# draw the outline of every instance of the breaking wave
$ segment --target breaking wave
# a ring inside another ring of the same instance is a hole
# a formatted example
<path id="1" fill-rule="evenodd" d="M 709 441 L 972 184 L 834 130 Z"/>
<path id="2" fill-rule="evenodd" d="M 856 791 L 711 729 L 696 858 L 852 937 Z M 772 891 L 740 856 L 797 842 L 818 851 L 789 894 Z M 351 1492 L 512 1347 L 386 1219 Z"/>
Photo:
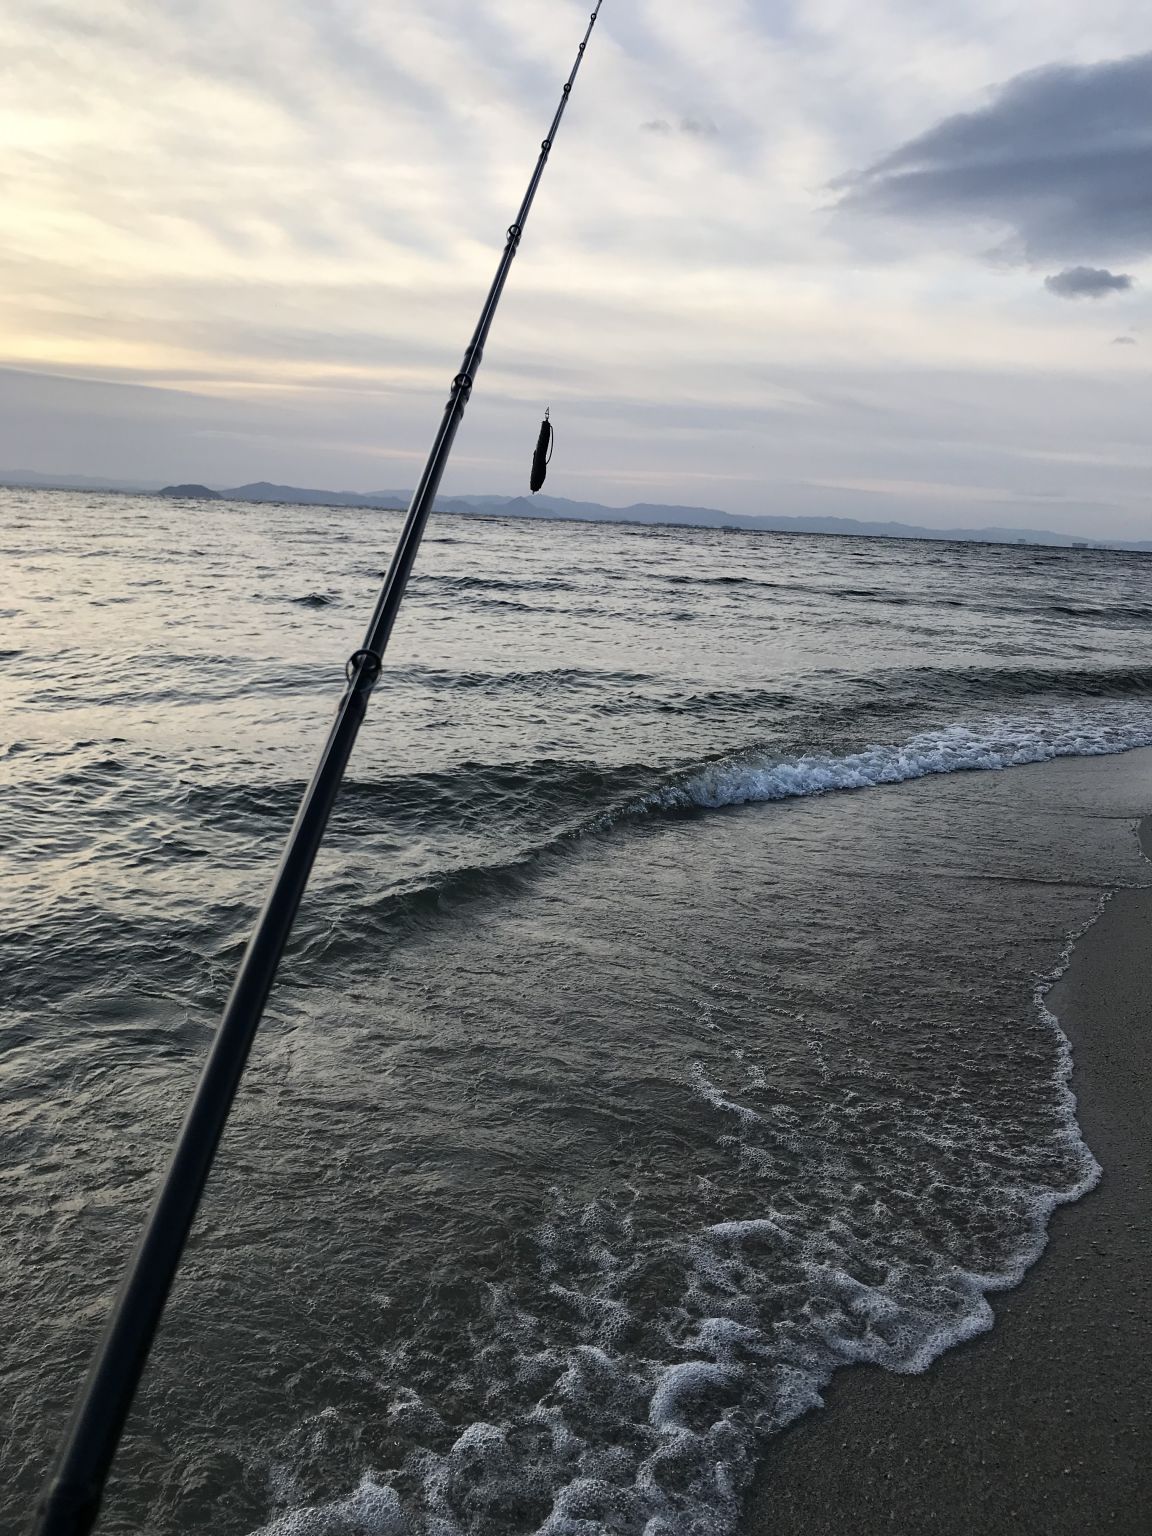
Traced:
<path id="1" fill-rule="evenodd" d="M 651 809 L 710 808 L 771 801 L 902 783 L 932 775 L 996 770 L 1051 761 L 1057 758 L 1111 755 L 1152 744 L 1152 710 L 1090 717 L 1071 710 L 1030 718 L 997 717 L 973 726 L 955 725 L 921 733 L 900 744 L 875 744 L 841 755 L 815 753 L 788 759 L 760 753 L 720 760 L 651 795 L 642 805 Z"/>
<path id="2" fill-rule="evenodd" d="M 1036 982 L 1107 885 L 1140 880 L 1128 827 L 1117 817 L 1044 818 L 1036 793 L 974 793 L 946 777 L 1152 746 L 1152 663 L 1144 557 L 503 522 L 451 523 L 429 542 L 302 910 L 203 1229 L 141 1403 L 153 1430 L 129 1438 L 114 1520 L 131 1530 L 308 1536 L 730 1536 L 766 1439 L 816 1402 L 834 1369 L 860 1359 L 908 1372 L 990 1325 L 989 1293 L 1015 1282 L 1043 1245 L 1048 1214 L 1098 1175 L 1076 1127 L 1067 1046 Z M 363 510 L 205 507 L 194 537 L 163 502 L 32 493 L 9 506 L 3 538 L 19 601 L 1 611 L 0 692 L 11 739 L 0 747 L 0 869 L 13 913 L 0 933 L 7 1038 L 4 1114 L 19 1191 L 0 1250 L 0 1368 L 15 1403 L 0 1520 L 24 1518 L 65 1411 L 62 1398 L 215 1022 L 396 530 Z M 1030 873 L 1005 904 L 1004 848 Z M 803 814 L 735 808 L 804 798 Z M 883 790 L 938 774 L 920 794 Z"/>
<path id="3" fill-rule="evenodd" d="M 895 1200 L 912 1163 L 889 1170 L 885 1187 L 865 1195 L 856 1181 L 861 1138 L 872 1134 L 843 1101 L 846 1123 L 814 1143 L 784 1106 L 753 1102 L 763 1079 L 738 1051 L 745 1088 L 722 1088 L 698 1060 L 691 1069 L 693 1091 L 717 1116 L 720 1137 L 748 1174 L 749 1202 L 755 1203 L 756 1178 L 780 1147 L 818 1170 L 788 1210 L 768 1201 L 758 1214 L 711 1223 L 676 1240 L 652 1243 L 637 1216 L 602 1200 L 558 1210 L 535 1237 L 537 1307 L 499 1286 L 489 1289 L 482 1323 L 473 1323 L 472 1390 L 492 1406 L 491 1416 L 452 1428 L 401 1372 L 383 1383 L 389 1420 L 419 1442 L 393 1474 L 368 1472 L 351 1495 L 321 1506 L 292 1508 L 253 1536 L 659 1536 L 732 1536 L 767 1440 L 817 1406 L 835 1370 L 862 1362 L 907 1375 L 923 1372 L 940 1354 L 992 1328 L 989 1294 L 1016 1286 L 1045 1248 L 1050 1215 L 1094 1188 L 1102 1171 L 1080 1136 L 1070 1084 L 1072 1051 L 1045 999 L 1066 967 L 1081 930 L 1070 936 L 1054 969 L 1036 982 L 1033 1004 L 1057 1040 L 1050 1088 L 1059 1107 L 1049 1127 L 1050 1183 L 1037 1181 L 1029 1154 L 1000 1146 L 966 1189 L 980 1191 L 981 1217 L 1011 1226 L 1016 1243 L 978 1271 L 924 1251 L 910 1232 L 894 1244 L 871 1230 L 860 1200 Z M 984 1151 L 930 1094 L 905 1104 L 905 1144 L 927 1136 L 945 1156 L 982 1158 Z M 664 1295 L 656 1316 L 638 1317 L 637 1296 Z M 857 1068 L 847 1075 L 857 1081 L 885 1075 Z"/>

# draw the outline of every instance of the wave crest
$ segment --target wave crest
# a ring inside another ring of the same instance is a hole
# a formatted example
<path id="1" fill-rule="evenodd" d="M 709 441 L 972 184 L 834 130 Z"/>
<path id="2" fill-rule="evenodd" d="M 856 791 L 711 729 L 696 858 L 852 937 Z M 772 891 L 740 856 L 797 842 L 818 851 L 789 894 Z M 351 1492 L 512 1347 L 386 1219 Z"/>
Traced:
<path id="1" fill-rule="evenodd" d="M 1093 720 L 1068 710 L 1030 719 L 994 718 L 973 726 L 956 725 L 923 732 L 900 744 L 875 744 L 841 755 L 819 753 L 784 759 L 761 753 L 719 760 L 644 799 L 637 809 L 718 808 L 902 783 L 936 774 L 995 770 L 1050 761 L 1060 757 L 1109 755 L 1152 745 L 1152 712 L 1105 715 Z"/>

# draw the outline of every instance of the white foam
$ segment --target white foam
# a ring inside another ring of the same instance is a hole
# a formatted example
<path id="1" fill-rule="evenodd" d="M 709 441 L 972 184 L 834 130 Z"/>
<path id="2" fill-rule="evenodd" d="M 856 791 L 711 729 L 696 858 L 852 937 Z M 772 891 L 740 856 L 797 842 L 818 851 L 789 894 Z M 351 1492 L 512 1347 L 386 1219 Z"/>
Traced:
<path id="1" fill-rule="evenodd" d="M 725 1240 L 739 1241 L 749 1237 L 760 1236 L 771 1236 L 788 1241 L 792 1241 L 791 1235 L 777 1222 L 764 1217 L 745 1220 L 718 1223 L 706 1229 L 706 1235 Z"/>
<path id="2" fill-rule="evenodd" d="M 687 1288 L 669 1312 L 658 1359 L 619 1342 L 630 1320 L 614 1284 L 631 1270 L 637 1241 L 629 1221 L 594 1206 L 556 1220 L 540 1233 L 541 1272 L 551 1296 L 581 1318 L 598 1341 L 558 1346 L 555 1326 L 528 1316 L 493 1287 L 493 1313 L 522 1363 L 554 1365 L 549 1391 L 506 1423 L 475 1422 L 444 1453 L 423 1452 L 406 1463 L 423 1485 L 418 1508 L 405 1509 L 392 1489 L 368 1476 L 346 1501 L 281 1516 L 257 1536 L 458 1536 L 496 1528 L 502 1510 L 526 1496 L 546 1497 L 532 1536 L 597 1536 L 626 1531 L 651 1536 L 732 1536 L 765 1433 L 777 1432 L 816 1406 L 835 1369 L 861 1361 L 900 1373 L 922 1373 L 940 1354 L 993 1326 L 988 1294 L 1016 1285 L 1044 1247 L 1051 1210 L 1094 1187 L 1101 1170 L 1081 1137 L 1071 1085 L 1071 1048 L 1046 1000 L 1066 968 L 1082 929 L 1068 940 L 1054 969 L 1036 981 L 1033 1001 L 1058 1043 L 1052 1076 L 1058 1110 L 1050 1141 L 1067 1155 L 1058 1188 L 1040 1189 L 1022 1168 L 1019 1188 L 1009 1180 L 997 1191 L 1021 1219 L 1021 1238 L 995 1271 L 979 1273 L 914 1253 L 866 1282 L 857 1275 L 850 1212 L 839 1213 L 813 1236 L 764 1201 L 746 1217 L 716 1222 L 677 1242 Z M 690 1076 L 697 1094 L 730 1118 L 733 1142 L 771 1136 L 775 1110 L 759 1112 L 729 1096 L 696 1062 Z M 766 1241 L 776 1262 L 789 1266 L 785 1284 L 805 1301 L 760 1312 L 750 1290 L 766 1275 Z M 582 1278 L 558 1283 L 576 1255 L 583 1259 Z M 403 1411 L 420 1415 L 420 1400 L 409 1390 Z M 942 1125 L 933 1144 L 948 1149 L 950 1136 Z M 452 1493 L 462 1485 L 470 1490 L 466 1507 Z M 861 1064 L 858 1077 L 887 1077 Z"/>
<path id="3" fill-rule="evenodd" d="M 784 760 L 763 753 L 736 756 L 708 765 L 685 780 L 643 798 L 638 809 L 713 808 L 802 797 L 902 783 L 933 775 L 995 770 L 1050 761 L 1060 757 L 1110 755 L 1152 745 L 1152 713 L 1144 706 L 1121 703 L 1102 705 L 1096 710 L 1060 708 L 1032 716 L 990 717 L 969 726 L 955 725 L 917 734 L 905 742 L 874 744 L 844 755 L 811 754 Z"/>
<path id="4" fill-rule="evenodd" d="M 650 1400 L 648 1417 L 651 1424 L 663 1428 L 685 1428 L 684 1413 L 688 1405 L 698 1400 L 711 1388 L 730 1388 L 739 1382 L 743 1373 L 730 1367 L 697 1361 L 691 1361 L 670 1366 L 662 1373 Z"/>
<path id="5" fill-rule="evenodd" d="M 1037 1231 L 1034 1255 L 1025 1258 L 1021 1273 L 1037 1259 L 1047 1243 L 1047 1222 L 1052 1212 L 1058 1205 L 1075 1202 L 1096 1187 L 1102 1176 L 1103 1169 L 1084 1140 L 1077 1116 L 1077 1099 L 1071 1085 L 1074 1063 L 1072 1045 L 1047 1001 L 1052 990 L 1069 968 L 1076 945 L 1088 930 L 1099 920 L 1111 898 L 1111 892 L 1102 894 L 1092 915 L 1082 927 L 1068 937 L 1057 963 L 1049 973 L 1038 978 L 1033 995 L 1035 1006 L 1056 1037 L 1057 1056 L 1053 1083 L 1063 1121 L 1063 1138 L 1080 1162 L 1080 1178 L 1066 1190 L 1036 1199 Z"/>
<path id="6" fill-rule="evenodd" d="M 355 1492 L 345 1499 L 327 1505 L 291 1511 L 262 1528 L 252 1536 L 410 1536 L 411 1528 L 394 1488 L 377 1483 L 370 1475 L 365 1477 Z"/>

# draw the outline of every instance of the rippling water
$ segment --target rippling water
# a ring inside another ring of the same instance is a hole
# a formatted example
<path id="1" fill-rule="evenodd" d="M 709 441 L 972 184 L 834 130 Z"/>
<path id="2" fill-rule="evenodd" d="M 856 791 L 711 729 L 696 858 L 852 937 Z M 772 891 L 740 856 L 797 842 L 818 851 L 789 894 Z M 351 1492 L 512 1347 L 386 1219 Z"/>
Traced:
<path id="1" fill-rule="evenodd" d="M 107 1532 L 425 1533 L 680 1536 L 727 1533 L 772 1433 L 812 1404 L 835 1366 L 861 1358 L 908 1371 L 991 1322 L 985 1293 L 1014 1282 L 1039 1251 L 1048 1213 L 1096 1177 L 1073 1119 L 1062 1040 L 1042 1001 L 1069 938 L 1093 918 L 1104 883 L 1134 879 L 1138 856 L 1128 823 L 1052 815 L 1028 774 L 979 772 L 1152 744 L 1152 606 L 1146 557 L 1109 553 L 439 518 L 433 528 L 133 1422 L 105 1515 Z M 390 514 L 0 491 L 1 852 L 5 916 L 0 931 L 0 1369 L 8 1400 L 0 1520 L 19 1528 L 180 1115 L 254 913 L 356 647 L 399 521 Z"/>

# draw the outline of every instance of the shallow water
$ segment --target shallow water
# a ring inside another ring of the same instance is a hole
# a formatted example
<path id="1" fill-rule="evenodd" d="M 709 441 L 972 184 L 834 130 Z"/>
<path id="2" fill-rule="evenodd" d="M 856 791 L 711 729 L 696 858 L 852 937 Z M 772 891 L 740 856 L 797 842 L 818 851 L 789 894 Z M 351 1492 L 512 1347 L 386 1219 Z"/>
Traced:
<path id="1" fill-rule="evenodd" d="M 772 1432 L 812 1403 L 832 1368 L 858 1358 L 908 1371 L 991 1320 L 984 1292 L 1013 1282 L 1039 1251 L 1047 1212 L 1096 1177 L 1072 1117 L 1059 1032 L 1042 1007 L 1043 984 L 1110 884 L 1144 879 L 1128 820 L 1049 813 L 1053 772 L 968 772 L 1152 744 L 1151 565 L 1129 554 L 442 519 L 435 523 L 121 1459 L 104 1530 L 385 1532 L 726 1533 Z M 355 648 L 398 522 L 388 514 L 1 492 L 0 537 L 8 578 L 0 606 L 3 1140 L 0 1363 L 9 1401 L 0 1520 L 18 1529 L 181 1112 L 258 900 Z"/>

